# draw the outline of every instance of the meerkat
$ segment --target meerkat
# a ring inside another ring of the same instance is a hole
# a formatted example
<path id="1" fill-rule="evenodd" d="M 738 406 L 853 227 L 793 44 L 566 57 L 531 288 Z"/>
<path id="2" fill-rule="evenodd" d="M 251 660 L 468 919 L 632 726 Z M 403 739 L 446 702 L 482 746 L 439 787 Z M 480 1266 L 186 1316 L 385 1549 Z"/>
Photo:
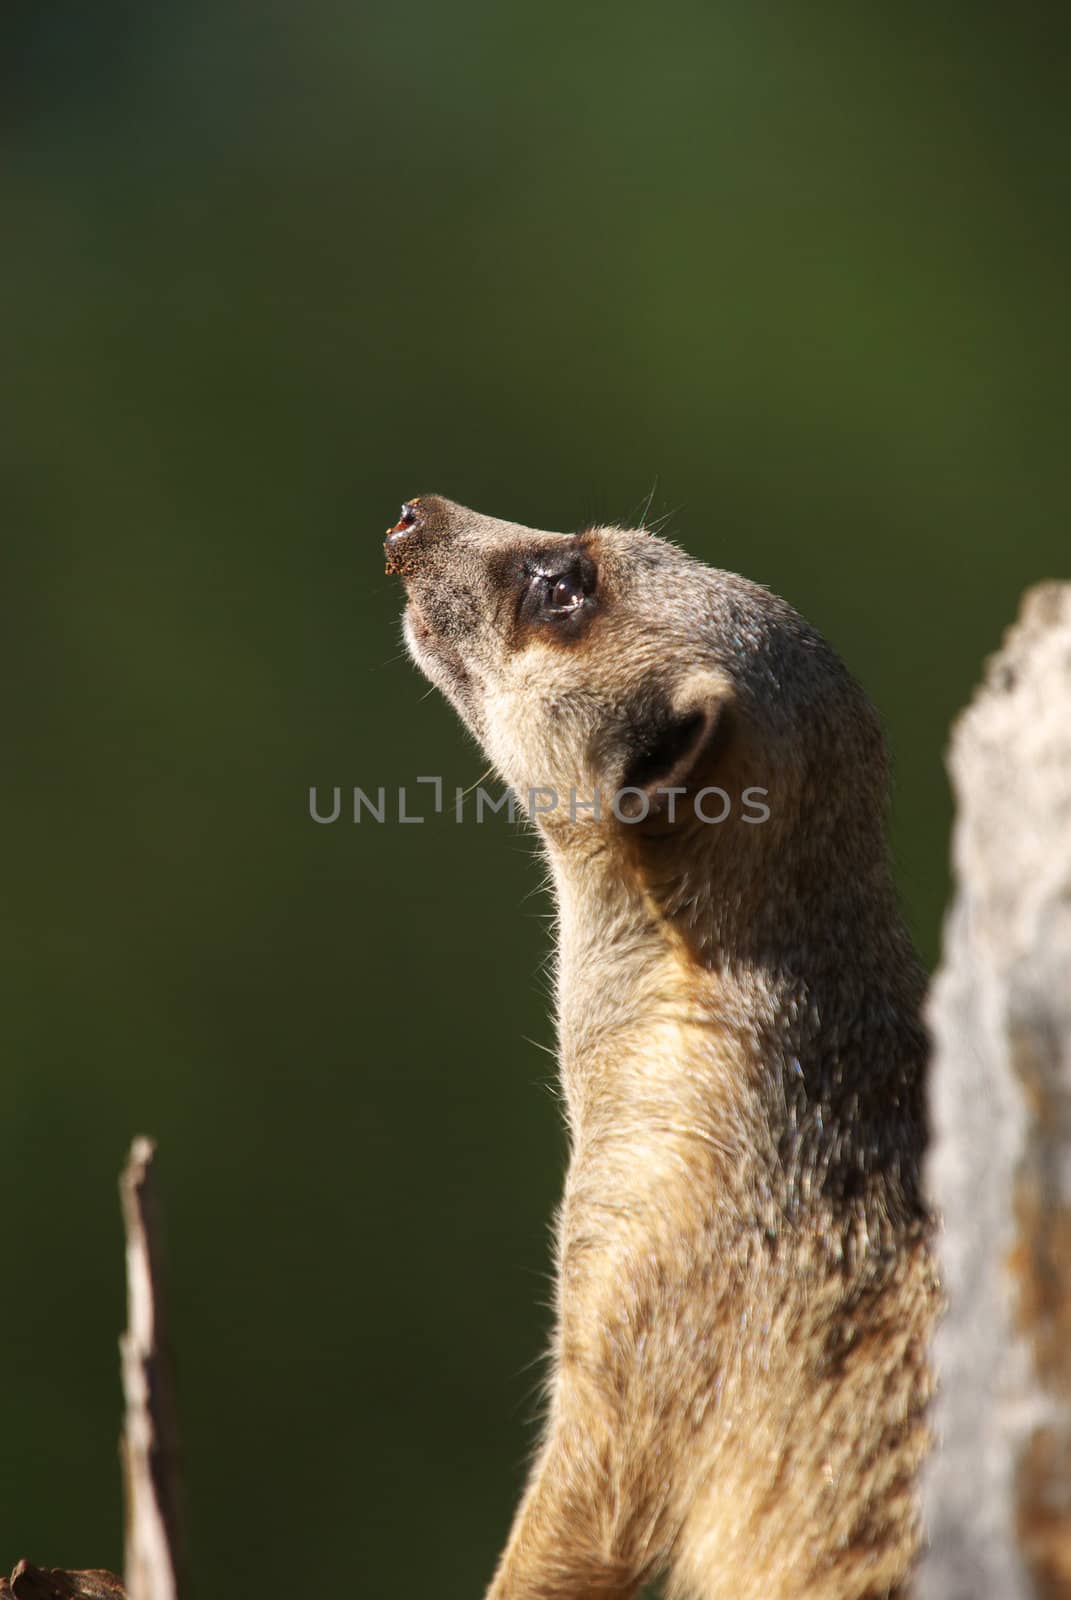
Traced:
<path id="1" fill-rule="evenodd" d="M 905 1596 L 920 1533 L 914 1480 L 927 1449 L 928 1340 L 939 1297 L 919 1168 L 924 1143 L 922 973 L 896 904 L 886 853 L 887 756 L 877 713 L 832 649 L 787 603 L 745 578 L 708 568 L 648 531 L 594 526 L 572 535 L 540 532 L 430 496 L 408 502 L 386 540 L 388 565 L 406 584 L 405 638 L 415 662 L 452 703 L 514 794 L 529 803 L 549 863 L 557 908 L 556 1023 L 571 1154 L 557 1223 L 556 1310 L 545 1432 L 487 1600 L 622 1600 L 657 1579 L 672 1600 L 874 1600 Z"/>

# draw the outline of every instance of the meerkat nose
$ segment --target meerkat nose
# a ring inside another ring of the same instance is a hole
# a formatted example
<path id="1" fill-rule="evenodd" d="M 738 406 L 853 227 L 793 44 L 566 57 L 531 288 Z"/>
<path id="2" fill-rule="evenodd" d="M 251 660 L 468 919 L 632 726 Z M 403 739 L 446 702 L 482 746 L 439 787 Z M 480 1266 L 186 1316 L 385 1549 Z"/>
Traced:
<path id="1" fill-rule="evenodd" d="M 386 572 L 404 574 L 407 559 L 413 552 L 414 536 L 424 527 L 425 521 L 419 498 L 403 504 L 398 522 L 387 530 L 384 546 L 387 561 Z"/>
<path id="2" fill-rule="evenodd" d="M 386 541 L 388 545 L 396 545 L 412 532 L 423 526 L 424 520 L 419 499 L 402 504 L 399 521 L 387 531 Z"/>
<path id="3" fill-rule="evenodd" d="M 420 521 L 419 501 L 415 501 L 404 503 L 401 508 L 400 519 L 390 532 L 394 533 L 402 533 L 407 531 Z"/>

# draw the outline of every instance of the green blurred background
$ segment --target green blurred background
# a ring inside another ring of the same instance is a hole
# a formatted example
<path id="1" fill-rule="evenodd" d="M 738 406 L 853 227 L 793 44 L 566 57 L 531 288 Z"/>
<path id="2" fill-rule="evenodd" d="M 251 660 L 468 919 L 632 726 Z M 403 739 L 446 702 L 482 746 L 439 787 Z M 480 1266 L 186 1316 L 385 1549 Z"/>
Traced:
<path id="1" fill-rule="evenodd" d="M 946 729 L 1029 581 L 1065 570 L 1069 114 L 1055 9 L 974 4 L 818 7 L 735 3 L 351 6 L 109 0 L 93 6 L 14 4 L 6 9 L 3 272 L 11 401 L 3 443 L 6 507 L 5 964 L 0 1379 L 0 1570 L 22 1555 L 63 1566 L 121 1563 L 116 1338 L 124 1313 L 115 1177 L 133 1132 L 159 1138 L 193 1545 L 201 1595 L 252 1594 L 268 1569 L 301 1589 L 320 1562 L 345 1575 L 340 1593 L 477 1596 L 504 1538 L 531 1436 L 548 1296 L 546 1230 L 562 1160 L 542 970 L 550 939 L 531 841 L 505 823 L 315 827 L 307 813 L 308 786 L 394 785 L 428 773 L 471 784 L 485 762 L 400 654 L 398 586 L 382 576 L 380 539 L 403 497 L 428 489 L 542 528 L 658 515 L 690 550 L 784 592 L 833 639 L 886 715 L 897 768 L 894 841 L 904 899 L 925 958 L 934 960 L 947 884 Z"/>

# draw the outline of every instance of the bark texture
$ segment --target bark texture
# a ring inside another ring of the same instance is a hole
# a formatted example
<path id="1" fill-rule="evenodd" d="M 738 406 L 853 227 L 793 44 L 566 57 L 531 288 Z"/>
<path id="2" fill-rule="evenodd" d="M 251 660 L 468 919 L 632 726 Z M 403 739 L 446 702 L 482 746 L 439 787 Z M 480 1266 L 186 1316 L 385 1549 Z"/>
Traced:
<path id="1" fill-rule="evenodd" d="M 938 1443 L 927 1477 L 925 1498 L 930 1547 L 920 1578 L 921 1600 L 1051 1600 L 1071 1596 L 1071 584 L 1048 583 L 1029 591 L 999 653 L 989 663 L 983 685 L 954 730 L 949 763 L 957 805 L 953 852 L 956 887 L 928 1015 L 935 1039 L 930 1104 L 934 1137 L 928 1172 L 931 1195 L 943 1219 L 942 1262 L 949 1309 L 935 1346 L 940 1391 L 935 1416 Z"/>
<path id="2" fill-rule="evenodd" d="M 126 1592 L 120 1579 L 112 1573 L 99 1569 L 72 1571 L 40 1568 L 23 1559 L 16 1566 L 9 1579 L 0 1578 L 0 1600 L 127 1600 Z"/>

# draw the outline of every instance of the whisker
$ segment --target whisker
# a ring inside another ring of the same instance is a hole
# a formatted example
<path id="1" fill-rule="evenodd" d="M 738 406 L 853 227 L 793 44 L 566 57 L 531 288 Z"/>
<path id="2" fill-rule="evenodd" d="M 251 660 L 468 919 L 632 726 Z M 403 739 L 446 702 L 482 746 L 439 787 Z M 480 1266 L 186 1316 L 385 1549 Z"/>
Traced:
<path id="1" fill-rule="evenodd" d="M 657 488 L 658 484 L 658 477 L 656 474 L 639 519 L 639 527 L 646 530 L 647 526 L 647 517 L 650 511 Z"/>

